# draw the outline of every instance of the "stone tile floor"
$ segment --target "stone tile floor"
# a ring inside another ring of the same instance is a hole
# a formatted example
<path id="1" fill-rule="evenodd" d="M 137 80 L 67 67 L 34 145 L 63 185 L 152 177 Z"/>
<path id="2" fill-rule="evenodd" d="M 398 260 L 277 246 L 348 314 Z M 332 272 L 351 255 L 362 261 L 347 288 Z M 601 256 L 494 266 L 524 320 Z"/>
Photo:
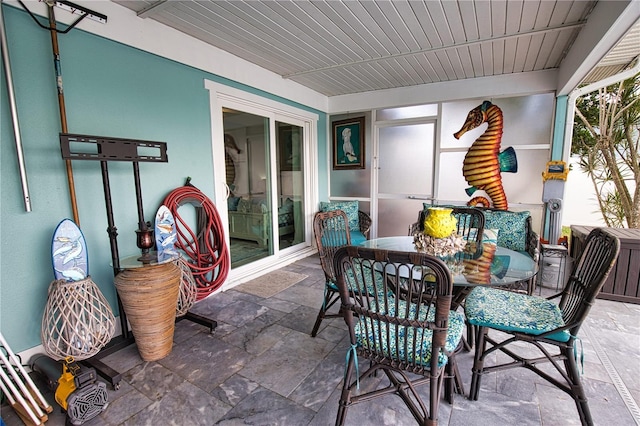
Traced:
<path id="1" fill-rule="evenodd" d="M 105 363 L 124 375 L 117 391 L 108 386 L 109 406 L 102 414 L 83 424 L 90 426 L 115 425 L 324 425 L 334 424 L 347 347 L 346 327 L 341 319 L 325 320 L 317 338 L 309 336 L 322 296 L 324 280 L 317 256 L 312 256 L 285 267 L 286 270 L 306 274 L 308 278 L 267 299 L 233 289 L 196 303 L 192 311 L 218 321 L 218 326 L 212 335 L 203 326 L 187 321 L 177 322 L 172 353 L 157 362 L 145 362 L 139 357 L 136 346 L 132 345 L 103 359 Z M 640 306 L 598 299 L 581 333 L 584 350 L 584 381 L 595 425 L 640 425 Z M 443 401 L 440 406 L 439 423 L 443 425 L 580 425 L 574 402 L 565 394 L 527 370 L 517 369 L 486 375 L 478 402 L 457 394 L 453 406 Z M 356 405 L 349 410 L 346 423 L 350 425 L 410 425 L 416 422 L 398 397 L 388 396 L 373 402 Z M 470 382 L 473 353 L 462 352 L 457 358 L 467 392 Z M 65 416 L 48 393 L 48 399 L 56 408 L 49 418 L 48 425 L 65 425 Z M 11 409 L 3 405 L 2 417 L 7 426 L 23 424 Z M 377 378 L 367 384 L 375 387 Z M 552 291 L 544 288 L 543 295 Z"/>

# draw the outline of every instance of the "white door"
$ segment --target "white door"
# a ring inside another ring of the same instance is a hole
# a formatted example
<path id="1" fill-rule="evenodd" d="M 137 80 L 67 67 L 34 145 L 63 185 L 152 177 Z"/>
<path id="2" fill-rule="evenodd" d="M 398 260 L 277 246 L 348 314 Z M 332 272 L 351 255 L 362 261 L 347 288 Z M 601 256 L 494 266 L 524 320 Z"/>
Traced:
<path id="1" fill-rule="evenodd" d="M 435 132 L 435 121 L 424 121 L 376 127 L 376 167 L 374 171 L 375 191 L 374 199 L 378 237 L 407 235 L 410 224 L 416 221 L 424 202 L 430 203 L 433 197 L 434 154 Z"/>

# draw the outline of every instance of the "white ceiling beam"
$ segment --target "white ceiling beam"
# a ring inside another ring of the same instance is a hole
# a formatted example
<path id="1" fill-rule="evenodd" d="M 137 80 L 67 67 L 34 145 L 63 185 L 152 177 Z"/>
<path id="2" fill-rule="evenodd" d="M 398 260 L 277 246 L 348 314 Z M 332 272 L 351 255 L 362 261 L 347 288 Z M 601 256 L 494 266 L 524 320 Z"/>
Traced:
<path id="1" fill-rule="evenodd" d="M 559 69 L 557 91 L 558 96 L 567 95 L 576 88 L 599 62 L 640 18 L 640 0 L 622 0 L 620 1 L 599 1 L 594 8 L 586 23 L 561 64 Z"/>
<path id="2" fill-rule="evenodd" d="M 553 92 L 557 81 L 557 70 L 540 71 L 519 73 L 426 84 L 406 87 L 335 96 L 329 98 L 329 113 L 334 114 L 400 106 L 415 105 L 438 102 L 481 98 L 485 99 L 498 98 L 509 96 L 523 96 L 540 93 Z"/>
<path id="3" fill-rule="evenodd" d="M 152 17 L 161 11 L 169 7 L 169 2 L 166 0 L 160 0 L 146 7 L 136 14 L 141 18 L 150 18 Z"/>

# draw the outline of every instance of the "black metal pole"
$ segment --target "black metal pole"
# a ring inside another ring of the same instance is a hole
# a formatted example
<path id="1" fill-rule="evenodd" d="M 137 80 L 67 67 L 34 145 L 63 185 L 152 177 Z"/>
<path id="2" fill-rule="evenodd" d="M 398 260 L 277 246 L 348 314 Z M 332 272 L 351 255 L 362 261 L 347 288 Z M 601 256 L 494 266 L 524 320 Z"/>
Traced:
<path id="1" fill-rule="evenodd" d="M 118 235 L 114 220 L 109 178 L 107 161 L 100 161 L 101 167 L 104 193 L 108 225 L 107 232 L 109 236 L 114 276 L 120 272 L 119 253 L 117 242 L 117 237 Z M 127 340 L 130 336 L 130 333 L 128 329 L 128 325 L 125 312 L 122 308 L 122 304 L 118 294 L 117 297 L 119 316 L 122 332 L 122 337 Z"/>
<path id="2" fill-rule="evenodd" d="M 142 200 L 142 193 L 140 181 L 139 163 L 135 160 L 133 163 L 134 180 L 136 196 L 138 216 L 138 225 L 140 231 L 147 231 L 147 226 L 144 217 L 143 207 Z"/>

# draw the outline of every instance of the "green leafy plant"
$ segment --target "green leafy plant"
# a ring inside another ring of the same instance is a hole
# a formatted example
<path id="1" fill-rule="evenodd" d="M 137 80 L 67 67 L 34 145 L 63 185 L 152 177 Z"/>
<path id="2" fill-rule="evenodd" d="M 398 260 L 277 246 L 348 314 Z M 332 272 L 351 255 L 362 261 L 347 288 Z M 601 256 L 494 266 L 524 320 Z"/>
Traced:
<path id="1" fill-rule="evenodd" d="M 640 227 L 640 76 L 636 73 L 634 77 L 619 83 L 603 88 L 580 97 L 576 102 L 576 119 L 574 123 L 572 154 L 578 155 L 580 168 L 590 177 L 604 221 L 608 227 L 623 227 L 636 228 Z"/>

